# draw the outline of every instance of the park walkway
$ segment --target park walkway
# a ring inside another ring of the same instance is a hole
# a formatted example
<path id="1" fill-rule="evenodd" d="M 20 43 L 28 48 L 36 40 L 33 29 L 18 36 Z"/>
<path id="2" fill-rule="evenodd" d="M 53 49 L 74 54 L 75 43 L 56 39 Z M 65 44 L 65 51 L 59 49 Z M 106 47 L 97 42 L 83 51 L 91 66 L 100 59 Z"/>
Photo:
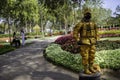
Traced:
<path id="1" fill-rule="evenodd" d="M 53 39 L 51 39 L 42 41 L 37 40 L 33 42 L 35 43 L 28 46 L 19 48 L 20 49 L 16 49 L 16 50 L 3 55 L 0 55 L 0 80 L 78 80 L 78 74 L 71 72 L 60 67 L 56 66 L 51 63 L 50 63 L 44 59 L 43 54 L 44 49 L 47 45 L 53 41 Z"/>

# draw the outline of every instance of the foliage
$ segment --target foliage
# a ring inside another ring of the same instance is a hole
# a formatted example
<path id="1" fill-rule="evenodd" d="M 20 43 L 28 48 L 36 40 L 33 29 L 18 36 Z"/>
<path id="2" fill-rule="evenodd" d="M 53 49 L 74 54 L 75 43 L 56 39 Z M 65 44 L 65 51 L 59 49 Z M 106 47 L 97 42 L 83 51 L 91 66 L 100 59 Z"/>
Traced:
<path id="1" fill-rule="evenodd" d="M 100 51 L 96 53 L 96 58 L 95 59 L 96 63 L 98 63 L 101 67 L 102 68 L 108 68 L 118 70 L 116 69 L 120 70 L 120 49 L 115 49 L 117 50 L 106 50 Z"/>
<path id="2" fill-rule="evenodd" d="M 79 51 L 80 47 L 80 45 L 78 45 L 75 39 L 70 35 L 68 36 L 64 36 L 60 37 L 55 40 L 55 43 L 60 44 L 62 49 L 69 52 L 74 53 L 79 53 L 80 49 Z M 115 49 L 116 49 L 120 48 L 120 41 L 112 41 L 105 40 L 101 41 L 97 41 L 96 48 L 97 46 L 97 51 L 103 50 L 107 50 L 112 49 L 110 50 Z"/>
<path id="3" fill-rule="evenodd" d="M 107 30 L 105 31 L 99 31 L 100 38 L 101 37 L 119 37 L 120 35 L 120 30 L 108 30 L 110 31 Z"/>
<path id="4" fill-rule="evenodd" d="M 111 24 L 116 24 L 120 25 L 120 5 L 117 5 L 116 10 L 114 14 L 116 15 L 116 17 L 112 17 L 112 20 L 110 20 L 111 22 Z"/>
<path id="5" fill-rule="evenodd" d="M 120 49 L 120 41 L 111 41 L 106 40 L 102 41 L 98 41 L 96 47 L 97 47 L 97 51 L 104 50 L 111 50 Z"/>
<path id="6" fill-rule="evenodd" d="M 0 34 L 0 38 L 7 37 L 9 37 L 9 34 Z M 12 35 L 11 34 L 11 36 L 12 36 Z"/>
<path id="7" fill-rule="evenodd" d="M 99 31 L 99 34 L 120 34 L 120 30 L 107 30 L 105 31 Z"/>
<path id="8" fill-rule="evenodd" d="M 80 21 L 83 15 L 82 10 L 86 5 L 91 8 L 92 18 L 92 20 L 99 24 L 99 26 L 104 25 L 106 25 L 110 23 L 112 25 L 111 23 L 114 22 L 114 24 L 119 24 L 119 16 L 115 16 L 117 17 L 113 19 L 110 19 L 111 11 L 102 7 L 102 0 L 0 0 L 0 15 L 3 19 L 4 17 L 6 21 L 5 23 L 8 23 L 9 21 L 13 24 L 10 25 L 15 25 L 11 27 L 16 29 L 20 29 L 22 27 L 27 27 L 26 30 L 27 32 L 31 32 L 32 30 L 32 26 L 33 26 L 37 23 L 39 23 L 40 27 L 41 27 L 42 35 L 44 35 L 44 27 L 47 21 L 50 20 L 53 24 L 52 28 L 53 27 L 56 29 L 61 29 L 59 30 L 65 29 L 65 33 L 67 33 L 68 29 L 68 25 L 70 25 L 70 28 L 74 26 L 79 21 Z M 4 31 L 8 32 L 7 31 L 8 28 L 4 26 L 2 28 L 3 33 Z M 114 20 L 117 19 L 117 22 Z M 119 6 L 118 9 L 119 11 Z"/>
<path id="9" fill-rule="evenodd" d="M 74 39 L 73 39 L 66 41 L 65 44 L 61 45 L 61 47 L 62 49 L 71 53 L 74 53 L 75 54 L 80 52 L 80 46 L 78 45 L 76 40 Z"/>
<path id="10" fill-rule="evenodd" d="M 45 4 L 46 2 L 45 7 L 46 5 L 49 9 L 54 10 L 59 6 L 57 5 L 62 5 L 60 6 L 64 5 L 64 0 L 45 0 Z"/>
<path id="11" fill-rule="evenodd" d="M 15 48 L 9 45 L 2 45 L 4 46 L 0 47 L 0 55 L 10 51 L 14 50 Z"/>
<path id="12" fill-rule="evenodd" d="M 38 10 L 39 12 L 38 8 L 38 4 L 37 0 L 26 0 L 20 1 L 22 0 L 17 0 L 15 4 L 15 9 L 16 13 L 15 14 L 17 19 L 15 20 L 19 20 L 21 24 L 25 24 L 30 22 L 34 22 L 37 23 L 39 18 Z"/>
<path id="13" fill-rule="evenodd" d="M 72 40 L 74 38 L 70 35 L 67 35 L 59 37 L 55 40 L 55 43 L 62 45 L 66 43 L 68 40 Z"/>
<path id="14" fill-rule="evenodd" d="M 61 49 L 60 45 L 56 44 L 53 44 L 49 45 L 46 49 L 46 53 L 45 51 L 46 57 L 47 58 L 52 61 L 56 63 L 57 64 L 64 66 L 67 68 L 69 68 L 73 70 L 73 71 L 77 71 L 82 70 L 81 58 L 82 57 L 78 55 L 80 54 L 73 55 L 75 54 L 70 54 L 70 53 Z"/>
<path id="15" fill-rule="evenodd" d="M 86 0 L 85 3 L 84 5 L 83 3 L 83 8 L 86 7 L 87 7 L 91 8 L 92 18 L 92 20 L 99 24 L 100 25 L 105 25 L 107 21 L 105 20 L 108 19 L 111 15 L 111 10 L 110 9 L 106 9 L 102 7 L 103 1 L 101 0 Z"/>
<path id="16" fill-rule="evenodd" d="M 62 65 L 63 66 L 69 69 L 73 69 L 71 70 L 78 72 L 83 69 L 82 65 L 81 61 L 82 63 L 82 60 L 80 54 L 70 54 L 70 53 L 63 50 L 62 50 L 60 45 L 56 44 L 50 44 L 46 49 L 45 51 L 47 52 L 44 53 L 46 58 L 51 61 L 55 63 L 56 64 Z M 115 49 L 117 50 L 105 50 L 96 52 L 95 63 L 99 64 L 101 68 L 106 68 L 115 69 L 119 69 L 120 71 L 120 49 Z"/>
<path id="17" fill-rule="evenodd" d="M 7 22 L 9 18 L 10 19 L 11 19 L 9 23 L 14 20 L 14 23 L 17 24 L 18 24 L 18 22 L 23 25 L 25 26 L 26 23 L 35 22 L 36 23 L 37 22 L 39 17 L 38 16 L 38 4 L 37 0 L 3 0 L 5 1 L 1 0 L 0 1 L 0 3 L 4 3 L 5 4 L 1 6 L 3 6 L 1 10 L 0 11 L 3 18 L 6 18 Z"/>

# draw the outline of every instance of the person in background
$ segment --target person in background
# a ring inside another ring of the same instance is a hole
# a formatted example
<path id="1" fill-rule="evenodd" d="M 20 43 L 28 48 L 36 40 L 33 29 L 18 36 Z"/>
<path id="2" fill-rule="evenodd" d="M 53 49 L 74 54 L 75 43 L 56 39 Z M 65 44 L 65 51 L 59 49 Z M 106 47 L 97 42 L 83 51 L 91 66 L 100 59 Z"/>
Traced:
<path id="1" fill-rule="evenodd" d="M 22 41 L 22 46 L 26 45 L 25 44 L 25 36 L 23 28 L 21 31 Z"/>
<path id="2" fill-rule="evenodd" d="M 16 36 L 16 32 L 14 32 L 13 35 L 13 39 L 11 45 L 16 47 L 20 47 L 21 43 L 20 44 L 20 40 L 18 36 Z"/>

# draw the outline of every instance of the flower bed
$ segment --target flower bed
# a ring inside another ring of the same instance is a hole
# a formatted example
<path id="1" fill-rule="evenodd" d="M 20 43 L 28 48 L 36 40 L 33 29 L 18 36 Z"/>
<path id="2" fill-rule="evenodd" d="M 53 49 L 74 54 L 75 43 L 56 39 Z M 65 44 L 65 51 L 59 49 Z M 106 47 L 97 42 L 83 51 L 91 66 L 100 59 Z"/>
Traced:
<path id="1" fill-rule="evenodd" d="M 101 41 L 98 41 L 96 46 L 97 50 L 97 51 L 106 50 L 111 50 L 120 49 L 120 41 L 116 40 L 118 41 L 114 41 L 105 40 Z"/>
<path id="2" fill-rule="evenodd" d="M 99 33 L 100 37 L 104 38 L 105 37 L 120 37 L 120 30 L 105 30 L 107 31 L 103 30 L 101 31 L 99 31 Z"/>
<path id="3" fill-rule="evenodd" d="M 70 69 L 76 72 L 79 72 L 83 68 L 81 63 L 82 61 L 82 60 L 80 55 L 79 47 L 81 46 L 78 46 L 76 41 L 74 40 L 72 36 L 62 36 L 64 37 L 60 37 L 54 42 L 56 43 L 53 43 L 48 46 L 45 51 L 45 57 L 49 60 L 55 63 L 56 64 L 58 64 Z M 102 41 L 98 41 L 96 47 L 97 47 L 97 51 L 95 55 L 96 55 L 95 62 L 95 63 L 99 64 L 101 68 L 106 68 L 120 70 L 120 56 L 119 58 L 120 54 L 120 41 L 111 41 L 106 40 Z M 75 53 L 79 53 L 79 54 L 73 54 Z M 78 52 L 75 52 L 76 51 Z"/>
<path id="4" fill-rule="evenodd" d="M 62 50 L 60 45 L 56 44 L 50 44 L 46 49 L 44 55 L 45 53 L 45 57 L 50 61 L 51 61 L 56 64 L 59 65 L 63 66 L 70 69 L 74 71 L 77 71 L 82 70 L 81 57 L 80 55 L 79 57 L 79 54 L 74 55 L 76 54 L 70 54 L 69 52 Z"/>
<path id="5" fill-rule="evenodd" d="M 82 60 L 80 54 L 72 54 L 69 52 L 63 50 L 59 44 L 50 44 L 46 49 L 44 55 L 45 53 L 45 57 L 49 60 L 55 63 L 56 64 L 62 65 L 63 66 L 76 72 L 78 72 L 83 69 L 82 64 Z M 120 49 L 116 49 L 114 50 L 107 50 L 97 51 L 95 55 L 96 55 L 95 59 L 95 63 L 99 64 L 101 68 L 107 68 L 111 69 L 120 70 Z"/>
<path id="6" fill-rule="evenodd" d="M 55 42 L 56 43 L 61 45 L 65 44 L 68 40 L 72 40 L 73 39 L 72 35 L 64 35 L 66 36 L 62 36 L 56 39 Z"/>
<path id="7" fill-rule="evenodd" d="M 79 53 L 80 49 L 79 51 L 80 47 L 80 45 L 78 45 L 75 39 L 70 35 L 68 36 L 63 36 L 56 39 L 55 42 L 56 44 L 60 44 L 62 49 L 71 53 L 75 53 L 73 54 Z M 120 41 L 111 41 L 106 40 L 102 41 L 98 41 L 96 45 L 97 49 L 97 51 L 104 50 L 109 50 L 110 49 L 111 50 L 120 48 Z"/>

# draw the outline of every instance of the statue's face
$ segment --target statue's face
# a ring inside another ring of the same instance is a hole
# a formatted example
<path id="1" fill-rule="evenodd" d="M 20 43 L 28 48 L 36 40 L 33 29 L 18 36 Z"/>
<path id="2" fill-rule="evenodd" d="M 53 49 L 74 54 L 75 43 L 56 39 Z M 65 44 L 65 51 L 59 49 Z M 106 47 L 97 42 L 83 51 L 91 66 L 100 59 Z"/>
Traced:
<path id="1" fill-rule="evenodd" d="M 84 13 L 84 17 L 86 20 L 90 20 L 91 16 L 91 13 L 86 13 L 85 15 Z"/>

